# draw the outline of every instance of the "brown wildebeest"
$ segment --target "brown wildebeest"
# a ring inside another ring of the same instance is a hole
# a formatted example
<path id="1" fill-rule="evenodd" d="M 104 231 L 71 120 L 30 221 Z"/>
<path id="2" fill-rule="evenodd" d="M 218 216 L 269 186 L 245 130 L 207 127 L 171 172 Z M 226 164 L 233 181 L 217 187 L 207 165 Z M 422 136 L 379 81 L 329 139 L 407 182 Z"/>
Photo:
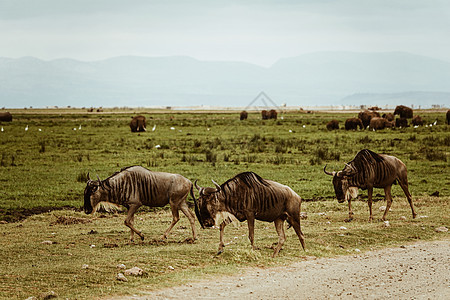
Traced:
<path id="1" fill-rule="evenodd" d="M 412 122 L 413 126 L 423 126 L 423 122 L 424 123 L 422 118 L 418 115 L 417 115 L 413 117 Z"/>
<path id="2" fill-rule="evenodd" d="M 381 110 L 382 109 L 377 106 L 372 106 L 374 107 L 369 107 L 368 110 L 375 111 Z"/>
<path id="3" fill-rule="evenodd" d="M 269 111 L 268 114 L 268 118 L 271 119 L 275 119 L 276 121 L 277 117 L 277 111 L 273 109 Z"/>
<path id="4" fill-rule="evenodd" d="M 374 111 L 370 111 L 366 110 L 367 111 L 360 112 L 358 115 L 358 117 L 362 122 L 365 130 L 369 125 L 370 123 L 370 120 L 374 117 L 380 117 L 379 113 Z"/>
<path id="5" fill-rule="evenodd" d="M 193 239 L 196 240 L 197 236 L 195 225 L 195 215 L 188 207 L 186 200 L 189 194 L 195 199 L 194 195 L 192 182 L 181 175 L 162 172 L 154 172 L 140 166 L 132 166 L 123 169 L 104 180 L 91 180 L 88 173 L 88 179 L 84 194 L 84 210 L 87 215 L 98 209 L 100 204 L 105 202 L 117 206 L 121 205 L 129 209 L 124 224 L 130 228 L 130 240 L 133 241 L 135 232 L 144 241 L 144 235 L 134 227 L 134 215 L 138 208 L 144 205 L 151 207 L 162 207 L 168 204 L 170 205 L 172 214 L 172 222 L 162 236 L 165 240 L 171 230 L 179 220 L 179 209 L 183 212 L 189 220 L 192 229 Z"/>
<path id="6" fill-rule="evenodd" d="M 261 113 L 262 120 L 266 120 L 269 119 L 269 114 L 267 110 L 262 110 Z"/>
<path id="7" fill-rule="evenodd" d="M 329 121 L 326 125 L 326 128 L 329 130 L 338 130 L 339 128 L 339 121 L 334 119 L 334 120 Z"/>
<path id="8" fill-rule="evenodd" d="M 388 114 L 384 114 L 381 116 L 389 121 L 393 121 L 395 120 L 395 116 L 391 113 L 386 113 Z"/>
<path id="9" fill-rule="evenodd" d="M 5 122 L 11 122 L 13 118 L 10 112 L 0 112 L 0 121 Z"/>
<path id="10" fill-rule="evenodd" d="M 450 110 L 448 110 L 446 114 L 447 125 L 450 125 Z"/>
<path id="11" fill-rule="evenodd" d="M 132 119 L 129 126 L 130 126 L 131 132 L 142 132 L 146 131 L 146 118 L 143 116 L 134 116 L 136 117 L 132 117 Z"/>
<path id="12" fill-rule="evenodd" d="M 412 109 L 408 107 L 403 105 L 400 105 L 395 108 L 394 115 L 399 115 L 401 119 L 402 118 L 413 118 L 413 111 Z"/>
<path id="13" fill-rule="evenodd" d="M 408 124 L 408 120 L 405 118 L 397 118 L 395 121 L 395 125 L 396 127 L 400 127 L 404 128 L 409 126 Z"/>
<path id="14" fill-rule="evenodd" d="M 391 122 L 384 118 L 380 117 L 375 117 L 370 120 L 369 129 L 374 130 L 381 130 L 386 128 L 390 128 L 394 127 L 394 123 L 393 121 Z"/>
<path id="15" fill-rule="evenodd" d="M 361 120 L 362 119 L 356 118 L 350 118 L 345 121 L 345 129 L 348 130 L 357 130 L 358 126 L 359 126 L 360 129 L 364 129 L 363 124 Z"/>
<path id="16" fill-rule="evenodd" d="M 246 111 L 242 111 L 240 114 L 240 118 L 241 122 L 242 120 L 246 120 L 248 117 L 248 113 Z"/>
<path id="17" fill-rule="evenodd" d="M 353 213 L 351 207 L 351 199 L 357 197 L 359 188 L 368 190 L 369 221 L 373 220 L 372 211 L 372 198 L 373 188 L 383 188 L 385 192 L 385 198 L 387 202 L 385 211 L 382 218 L 384 221 L 392 203 L 391 189 L 393 184 L 398 182 L 406 196 L 412 211 L 413 219 L 417 215 L 414 209 L 412 201 L 412 197 L 408 189 L 407 170 L 405 164 L 399 159 L 393 156 L 375 153 L 367 149 L 362 149 L 355 157 L 352 161 L 347 164 L 342 171 L 336 172 L 327 172 L 325 165 L 324 172 L 328 175 L 333 176 L 333 185 L 338 202 L 342 203 L 347 199 L 349 210 L 349 221 L 353 220 Z"/>
<path id="18" fill-rule="evenodd" d="M 207 227 L 211 227 L 217 224 L 220 228 L 220 240 L 218 254 L 222 253 L 225 245 L 223 241 L 224 227 L 235 219 L 241 222 L 247 220 L 250 241 L 253 249 L 257 249 L 254 244 L 254 222 L 257 220 L 268 222 L 273 222 L 279 238 L 278 243 L 273 253 L 273 258 L 277 255 L 286 239 L 283 226 L 285 219 L 293 227 L 304 250 L 305 247 L 304 237 L 300 225 L 300 216 L 301 200 L 300 196 L 287 186 L 271 180 L 264 179 L 252 172 L 244 172 L 227 181 L 220 186 L 213 181 L 215 188 L 207 187 L 199 187 L 196 180 L 194 184 L 199 192 L 199 197 L 198 201 L 194 199 L 195 203 L 195 211 L 202 228 Z"/>

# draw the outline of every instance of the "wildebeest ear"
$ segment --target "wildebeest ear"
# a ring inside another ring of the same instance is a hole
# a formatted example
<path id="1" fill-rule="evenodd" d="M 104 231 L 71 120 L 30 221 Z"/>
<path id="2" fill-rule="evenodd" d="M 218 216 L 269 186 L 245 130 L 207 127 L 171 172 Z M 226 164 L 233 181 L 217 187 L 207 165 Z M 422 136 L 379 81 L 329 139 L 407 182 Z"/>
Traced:
<path id="1" fill-rule="evenodd" d="M 340 171 L 336 173 L 336 177 L 342 178 L 344 175 L 342 171 Z"/>

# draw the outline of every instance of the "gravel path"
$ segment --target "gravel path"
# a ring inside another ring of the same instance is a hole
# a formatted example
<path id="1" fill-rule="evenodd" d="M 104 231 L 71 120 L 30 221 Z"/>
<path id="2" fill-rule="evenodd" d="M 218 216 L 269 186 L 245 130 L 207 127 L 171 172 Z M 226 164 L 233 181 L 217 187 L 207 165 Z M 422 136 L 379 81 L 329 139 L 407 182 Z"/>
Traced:
<path id="1" fill-rule="evenodd" d="M 225 277 L 210 281 L 203 281 L 181 286 L 147 293 L 140 297 L 134 296 L 114 299 L 354 299 L 450 299 L 450 241 L 435 241 L 431 242 L 422 242 L 399 247 L 334 258 L 309 259 L 288 266 L 265 269 L 251 269 L 234 276 Z"/>

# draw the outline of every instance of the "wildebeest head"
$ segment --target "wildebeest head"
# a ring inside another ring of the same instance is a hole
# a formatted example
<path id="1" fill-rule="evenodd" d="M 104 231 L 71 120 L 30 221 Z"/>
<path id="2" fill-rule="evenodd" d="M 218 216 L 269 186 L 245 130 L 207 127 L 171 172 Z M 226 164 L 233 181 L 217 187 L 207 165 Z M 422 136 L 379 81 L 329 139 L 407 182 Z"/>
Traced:
<path id="1" fill-rule="evenodd" d="M 197 179 L 194 184 L 199 192 L 199 197 L 197 201 L 194 197 L 195 205 L 195 211 L 202 228 L 207 227 L 211 227 L 215 225 L 219 207 L 219 202 L 216 194 L 221 191 L 221 187 L 217 183 L 213 181 L 216 188 L 206 187 L 201 187 L 197 185 Z"/>
<path id="2" fill-rule="evenodd" d="M 350 187 L 348 181 L 349 177 L 356 175 L 357 171 L 352 165 L 346 164 L 345 168 L 342 171 L 336 172 L 335 171 L 331 172 L 326 171 L 326 165 L 324 169 L 325 174 L 333 176 L 333 184 L 335 192 L 336 197 L 339 203 L 341 203 L 352 198 L 356 198 L 358 190 L 356 187 Z"/>
<path id="3" fill-rule="evenodd" d="M 99 192 L 100 189 L 103 188 L 103 184 L 99 177 L 97 175 L 97 180 L 91 180 L 91 179 L 88 172 L 88 179 L 86 187 L 84 191 L 84 210 L 86 214 L 88 214 L 92 213 L 94 209 L 101 201 L 101 195 Z"/>

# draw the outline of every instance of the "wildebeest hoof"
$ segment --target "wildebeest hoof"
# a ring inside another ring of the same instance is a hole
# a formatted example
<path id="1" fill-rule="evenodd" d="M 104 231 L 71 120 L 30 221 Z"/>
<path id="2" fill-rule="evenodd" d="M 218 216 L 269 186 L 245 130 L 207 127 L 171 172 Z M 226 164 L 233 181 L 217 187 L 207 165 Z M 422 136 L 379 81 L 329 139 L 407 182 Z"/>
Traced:
<path id="1" fill-rule="evenodd" d="M 140 237 L 142 241 L 144 240 L 144 236 L 142 234 Z"/>
<path id="2" fill-rule="evenodd" d="M 352 218 L 348 218 L 343 221 L 347 222 L 350 222 L 354 219 Z"/>
<path id="3" fill-rule="evenodd" d="M 223 253 L 224 251 L 222 248 L 221 250 L 217 250 L 219 251 L 215 254 L 218 255 L 219 255 Z"/>

